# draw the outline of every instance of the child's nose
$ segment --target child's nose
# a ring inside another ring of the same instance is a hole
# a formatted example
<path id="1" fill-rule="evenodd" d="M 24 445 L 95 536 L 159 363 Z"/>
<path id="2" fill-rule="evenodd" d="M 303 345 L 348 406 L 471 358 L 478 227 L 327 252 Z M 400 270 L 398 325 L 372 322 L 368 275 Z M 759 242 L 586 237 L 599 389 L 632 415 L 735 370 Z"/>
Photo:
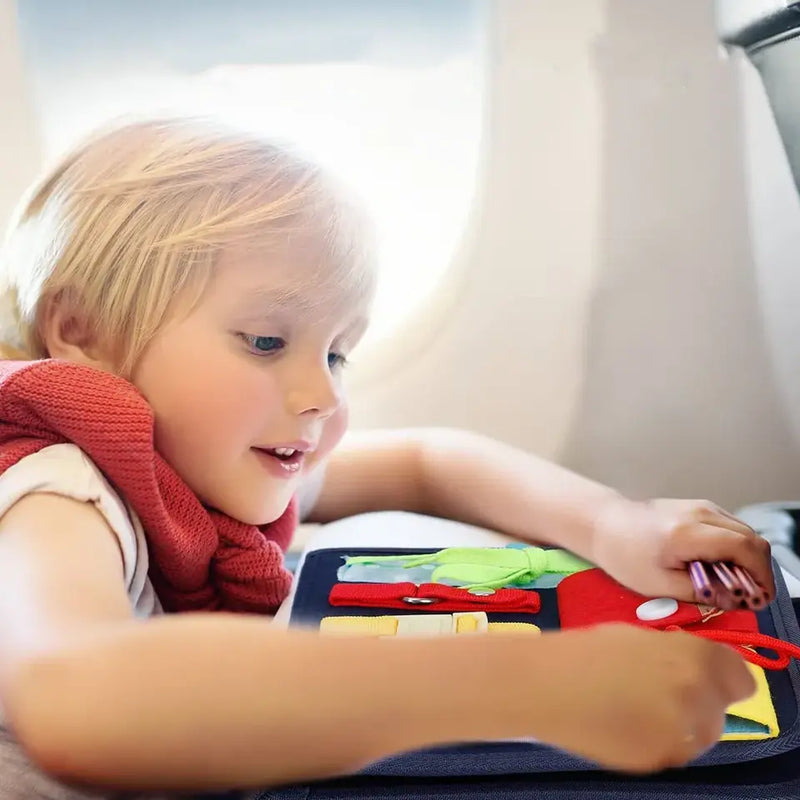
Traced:
<path id="1" fill-rule="evenodd" d="M 287 409 L 291 414 L 296 415 L 311 413 L 326 417 L 332 415 L 337 409 L 341 402 L 340 390 L 333 378 L 327 366 L 321 369 L 303 370 L 291 384 L 286 394 Z"/>

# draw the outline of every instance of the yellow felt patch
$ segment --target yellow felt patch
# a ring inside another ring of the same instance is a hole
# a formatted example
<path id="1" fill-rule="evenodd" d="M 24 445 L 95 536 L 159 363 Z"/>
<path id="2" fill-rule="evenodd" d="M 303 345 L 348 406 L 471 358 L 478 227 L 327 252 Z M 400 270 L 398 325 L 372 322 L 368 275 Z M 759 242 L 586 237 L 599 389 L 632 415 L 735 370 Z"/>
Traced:
<path id="1" fill-rule="evenodd" d="M 396 617 L 390 616 L 369 617 L 365 616 L 342 616 L 340 617 L 327 617 L 321 620 L 320 631 L 327 634 L 369 636 L 394 636 L 397 632 L 398 622 Z"/>
<path id="2" fill-rule="evenodd" d="M 512 634 L 520 633 L 537 635 L 541 633 L 541 629 L 536 625 L 531 623 L 513 622 L 488 623 L 488 633 L 501 633 Z"/>
<path id="3" fill-rule="evenodd" d="M 747 665 L 756 682 L 756 691 L 751 697 L 730 706 L 727 710 L 727 729 L 720 741 L 762 740 L 777 737 L 780 731 L 765 672 L 761 667 L 748 663 Z"/>
<path id="4" fill-rule="evenodd" d="M 399 636 L 492 633 L 514 634 L 518 633 L 539 635 L 541 631 L 539 627 L 530 623 L 512 622 L 488 623 L 485 612 L 466 612 L 468 613 L 440 615 L 421 614 L 394 616 L 358 616 L 324 617 L 320 623 L 320 632 L 328 634 L 367 636 Z"/>

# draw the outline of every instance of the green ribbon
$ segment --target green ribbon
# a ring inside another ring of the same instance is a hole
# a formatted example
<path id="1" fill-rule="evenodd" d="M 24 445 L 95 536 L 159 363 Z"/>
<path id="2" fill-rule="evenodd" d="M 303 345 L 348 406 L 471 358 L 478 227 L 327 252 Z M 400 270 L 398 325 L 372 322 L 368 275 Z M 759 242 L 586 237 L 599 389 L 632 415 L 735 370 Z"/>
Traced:
<path id="1" fill-rule="evenodd" d="M 534 581 L 546 573 L 553 573 L 569 575 L 592 568 L 591 564 L 567 551 L 559 549 L 550 549 L 532 546 L 523 548 L 448 548 L 431 554 L 382 556 L 352 556 L 344 559 L 348 566 L 358 564 L 365 565 L 391 562 L 406 569 L 427 565 L 437 565 L 430 576 L 433 582 L 451 582 L 470 590 L 481 590 L 496 589 L 511 585 L 523 585 Z"/>

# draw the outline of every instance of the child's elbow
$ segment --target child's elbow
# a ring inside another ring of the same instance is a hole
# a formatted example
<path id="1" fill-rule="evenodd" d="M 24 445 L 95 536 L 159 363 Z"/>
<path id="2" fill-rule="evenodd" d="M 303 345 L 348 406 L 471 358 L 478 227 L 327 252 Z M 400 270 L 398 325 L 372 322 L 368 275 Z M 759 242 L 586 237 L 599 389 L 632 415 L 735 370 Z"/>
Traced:
<path id="1" fill-rule="evenodd" d="M 75 667 L 57 656 L 30 657 L 21 662 L 7 675 L 2 688 L 2 702 L 7 726 L 32 763 L 46 774 L 61 781 L 76 784 L 92 783 L 92 776 L 87 773 L 91 758 L 91 742 L 93 735 L 90 715 L 75 713 L 82 703 L 76 690 L 80 684 L 73 672 Z"/>

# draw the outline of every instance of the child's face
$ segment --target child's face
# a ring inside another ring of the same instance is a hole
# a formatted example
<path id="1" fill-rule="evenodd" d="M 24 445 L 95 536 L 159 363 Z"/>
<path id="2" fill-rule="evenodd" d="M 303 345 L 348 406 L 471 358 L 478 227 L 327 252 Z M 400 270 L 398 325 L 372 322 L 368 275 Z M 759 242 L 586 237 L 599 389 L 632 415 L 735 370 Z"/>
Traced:
<path id="1" fill-rule="evenodd" d="M 155 410 L 157 448 L 204 503 L 248 524 L 263 524 L 280 517 L 302 478 L 328 455 L 345 431 L 348 414 L 341 383 L 341 357 L 346 356 L 365 331 L 367 303 L 345 288 L 327 294 L 316 288 L 311 269 L 285 258 L 276 260 L 233 249 L 224 254 L 199 303 L 188 316 L 182 314 L 162 329 L 144 353 L 131 378 Z"/>

